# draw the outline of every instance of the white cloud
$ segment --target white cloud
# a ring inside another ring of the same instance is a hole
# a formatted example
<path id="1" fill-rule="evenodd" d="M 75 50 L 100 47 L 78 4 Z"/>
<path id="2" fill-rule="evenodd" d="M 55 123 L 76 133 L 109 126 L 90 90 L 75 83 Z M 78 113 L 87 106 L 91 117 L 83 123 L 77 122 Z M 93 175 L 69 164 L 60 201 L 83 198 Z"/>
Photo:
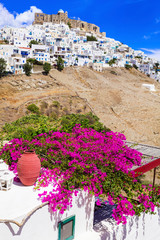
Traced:
<path id="1" fill-rule="evenodd" d="M 142 37 L 146 40 L 147 40 L 151 37 L 148 35 L 149 36 L 145 35 Z"/>
<path id="2" fill-rule="evenodd" d="M 3 5 L 3 4 L 0 3 L 0 28 L 1 28 L 6 25 L 8 25 L 14 27 L 20 27 L 24 26 L 31 25 L 34 20 L 34 14 L 37 12 L 42 12 L 42 10 L 37 8 L 36 6 L 31 6 L 29 10 L 27 10 L 24 12 L 19 14 L 17 13 L 13 13 L 13 14 L 8 11 Z"/>
<path id="3" fill-rule="evenodd" d="M 160 49 L 155 49 L 141 48 L 142 50 L 146 51 L 146 54 L 151 58 L 152 58 L 156 59 L 160 61 Z"/>
<path id="4" fill-rule="evenodd" d="M 147 40 L 154 36 L 155 35 L 156 35 L 160 34 L 160 31 L 159 30 L 151 33 L 149 34 L 151 35 L 145 35 L 142 37 L 146 40 Z"/>
<path id="5" fill-rule="evenodd" d="M 153 34 L 155 35 L 160 34 L 160 33 L 159 29 L 157 32 L 156 30 Z"/>
<path id="6" fill-rule="evenodd" d="M 160 21 L 160 17 L 155 19 L 157 24 L 158 23 L 160 22 Z"/>

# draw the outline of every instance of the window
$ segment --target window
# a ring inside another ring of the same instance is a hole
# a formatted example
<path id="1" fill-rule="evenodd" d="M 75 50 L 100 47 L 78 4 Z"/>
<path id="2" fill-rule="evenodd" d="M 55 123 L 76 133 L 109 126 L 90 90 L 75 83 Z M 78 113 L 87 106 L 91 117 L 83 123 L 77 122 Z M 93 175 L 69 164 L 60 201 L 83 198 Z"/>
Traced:
<path id="1" fill-rule="evenodd" d="M 71 216 L 73 217 L 70 217 L 66 219 L 59 222 L 58 227 L 58 240 L 70 240 L 74 239 L 75 225 L 75 216 Z"/>

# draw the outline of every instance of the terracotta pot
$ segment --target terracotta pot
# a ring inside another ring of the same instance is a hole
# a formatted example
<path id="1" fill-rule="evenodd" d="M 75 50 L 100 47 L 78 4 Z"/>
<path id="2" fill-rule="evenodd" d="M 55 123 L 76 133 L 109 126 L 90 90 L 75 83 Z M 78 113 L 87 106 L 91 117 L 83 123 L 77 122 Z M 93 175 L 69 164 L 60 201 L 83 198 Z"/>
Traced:
<path id="1" fill-rule="evenodd" d="M 29 186 L 33 185 L 36 181 L 39 176 L 40 172 L 41 166 L 40 160 L 34 151 L 29 151 L 31 152 L 24 152 L 18 160 L 17 169 L 18 174 L 19 178 L 24 185 Z"/>

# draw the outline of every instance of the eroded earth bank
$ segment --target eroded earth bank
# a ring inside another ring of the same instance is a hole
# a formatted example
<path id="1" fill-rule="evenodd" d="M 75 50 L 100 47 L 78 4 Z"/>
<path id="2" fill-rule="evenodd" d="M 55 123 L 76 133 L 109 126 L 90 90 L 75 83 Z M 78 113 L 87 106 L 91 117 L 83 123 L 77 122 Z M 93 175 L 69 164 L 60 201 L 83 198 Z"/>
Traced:
<path id="1" fill-rule="evenodd" d="M 56 110 L 52 108 L 52 102 L 56 100 L 61 103 L 60 113 L 57 114 L 74 113 L 84 113 L 92 111 L 96 114 L 105 125 L 114 131 L 118 131 L 124 133 L 126 136 L 128 141 L 132 141 L 147 144 L 160 146 L 160 84 L 151 79 L 145 75 L 134 69 L 128 70 L 121 68 L 109 68 L 102 73 L 96 72 L 90 69 L 83 67 L 69 67 L 60 72 L 52 69 L 48 77 L 41 74 L 33 74 L 29 77 L 23 75 L 2 78 L 0 81 L 0 99 L 1 103 L 0 108 L 0 127 L 2 127 L 4 123 L 13 121 L 26 114 L 26 106 L 32 102 L 41 107 L 43 102 L 46 102 L 48 106 L 45 113 L 49 114 L 51 112 Z M 154 84 L 157 92 L 151 92 L 142 86 L 143 83 L 150 84 Z"/>

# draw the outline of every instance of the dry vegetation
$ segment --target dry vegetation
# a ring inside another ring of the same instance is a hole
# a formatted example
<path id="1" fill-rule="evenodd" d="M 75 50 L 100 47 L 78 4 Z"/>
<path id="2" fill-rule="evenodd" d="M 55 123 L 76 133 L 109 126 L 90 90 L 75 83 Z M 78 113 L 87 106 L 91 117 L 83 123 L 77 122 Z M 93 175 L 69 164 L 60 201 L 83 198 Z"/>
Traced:
<path id="1" fill-rule="evenodd" d="M 1 79 L 0 84 L 0 98 L 1 102 L 0 111 L 0 127 L 6 122 L 10 122 L 17 119 L 21 116 L 26 114 L 26 106 L 32 102 L 38 105 L 44 113 L 49 114 L 56 112 L 60 115 L 66 113 L 87 113 L 91 108 L 105 125 L 114 131 L 119 131 L 124 133 L 129 141 L 131 141 L 160 146 L 160 110 L 159 106 L 160 100 L 160 85 L 140 72 L 134 69 L 129 70 L 117 68 L 109 68 L 102 73 L 99 73 L 87 68 L 75 67 L 77 68 L 65 68 L 61 73 L 56 70 L 50 71 L 50 76 L 44 76 L 41 74 L 34 74 L 29 77 L 23 76 L 14 76 Z M 155 84 L 157 92 L 153 93 L 142 87 L 143 83 Z M 58 101 L 60 105 L 59 107 L 55 107 L 53 103 L 54 101 Z"/>

